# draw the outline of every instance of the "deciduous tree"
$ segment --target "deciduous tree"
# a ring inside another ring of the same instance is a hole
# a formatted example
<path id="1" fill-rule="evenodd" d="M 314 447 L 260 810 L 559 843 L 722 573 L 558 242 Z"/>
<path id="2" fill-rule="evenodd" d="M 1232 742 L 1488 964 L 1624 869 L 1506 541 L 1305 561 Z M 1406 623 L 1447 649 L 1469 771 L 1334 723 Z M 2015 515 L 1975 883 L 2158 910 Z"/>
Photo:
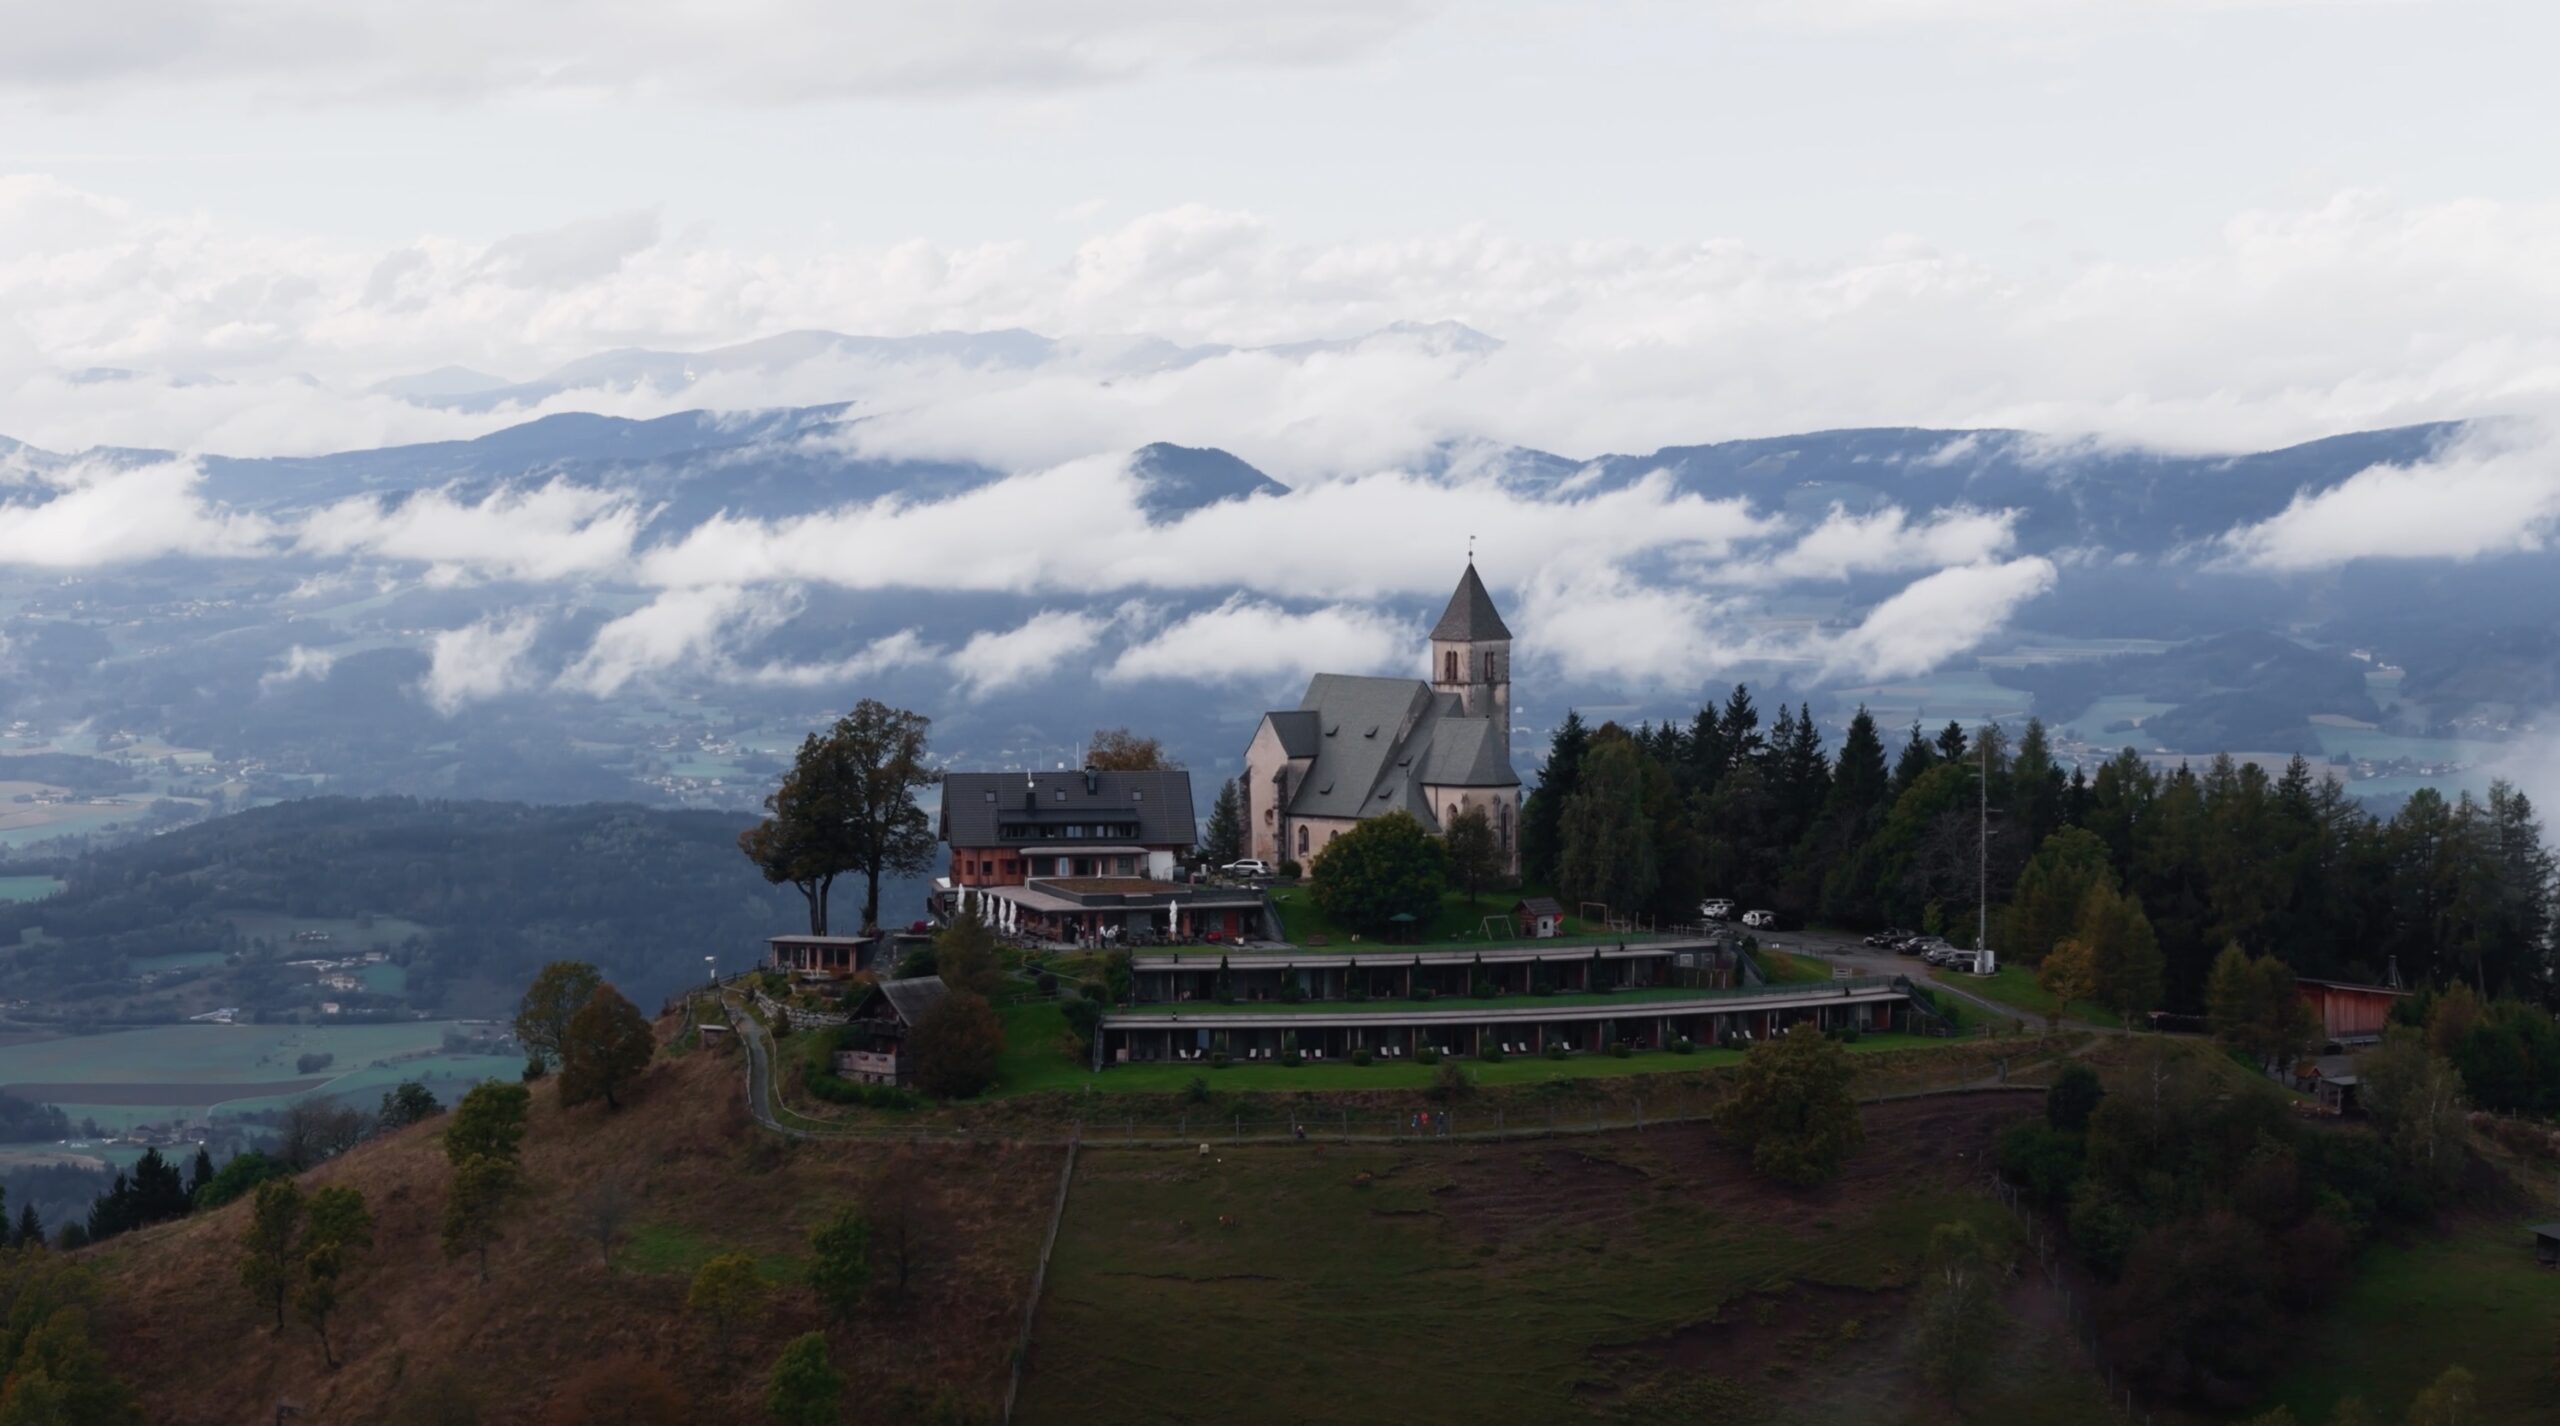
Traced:
<path id="1" fill-rule="evenodd" d="M 1314 860 L 1309 895 L 1316 905 L 1335 921 L 1370 934 L 1384 933 L 1400 913 L 1425 924 L 1436 915 L 1445 883 L 1444 849 L 1409 812 L 1398 810 L 1360 822 L 1331 839 Z"/>
<path id="2" fill-rule="evenodd" d="M 1124 726 L 1095 730 L 1085 753 L 1084 765 L 1097 770 L 1114 771 L 1152 771 L 1178 768 L 1181 764 L 1168 758 L 1160 738 L 1143 736 Z"/>
<path id="3" fill-rule="evenodd" d="M 822 734 L 809 734 L 777 792 L 767 800 L 768 820 L 741 838 L 741 848 L 771 881 L 797 884 L 810 899 L 813 932 L 823 934 L 828 926 L 827 893 L 837 875 L 861 874 L 866 886 L 862 928 L 876 928 L 882 877 L 921 874 L 930 866 L 936 846 L 934 829 L 915 796 L 937 778 L 925 759 L 929 718 L 866 698 Z"/>
<path id="4" fill-rule="evenodd" d="M 531 1095 L 522 1085 L 491 1080 L 475 1085 L 460 1101 L 444 1129 L 444 1146 L 449 1162 L 457 1166 L 470 1159 L 484 1157 L 512 1165 L 519 1159 Z"/>
<path id="5" fill-rule="evenodd" d="M 405 1081 L 383 1094 L 376 1123 L 382 1131 L 388 1132 L 421 1122 L 442 1112 L 443 1107 L 436 1097 L 421 1081 Z"/>
<path id="6" fill-rule="evenodd" d="M 1480 808 L 1467 808 L 1446 823 L 1442 838 L 1448 877 L 1467 892 L 1471 903 L 1476 901 L 1483 887 L 1498 880 L 1503 875 L 1503 853 L 1489 816 Z"/>
<path id="7" fill-rule="evenodd" d="M 439 1235 L 447 1259 L 474 1256 L 480 1282 L 488 1281 L 489 1249 L 503 1237 L 505 1225 L 522 1192 L 522 1173 L 514 1161 L 477 1153 L 454 1163 Z"/>
<path id="8" fill-rule="evenodd" d="M 598 1247 L 601 1263 L 609 1273 L 612 1269 L 612 1253 L 624 1235 L 623 1229 L 638 1206 L 627 1177 L 618 1170 L 607 1169 L 588 1182 L 578 1193 L 576 1208 L 581 1230 Z"/>
<path id="9" fill-rule="evenodd" d="M 1997 1336 L 1996 1266 L 1988 1245 L 1969 1222 L 1938 1224 L 1931 1233 L 1918 1305 L 1920 1356 L 1930 1383 L 1951 1401 L 1959 1400 L 1981 1381 Z"/>
<path id="10" fill-rule="evenodd" d="M 952 990 L 930 1009 L 913 1031 L 907 1048 L 915 1060 L 914 1075 L 918 1089 L 937 1098 L 969 1098 L 992 1085 L 1004 1046 L 1002 1023 L 985 997 L 961 990 Z"/>
<path id="11" fill-rule="evenodd" d="M 570 1023 L 563 1046 L 560 1098 L 563 1106 L 574 1106 L 601 1097 L 610 1111 L 621 1108 L 623 1092 L 648 1068 L 656 1048 L 651 1028 L 633 1004 L 609 984 L 599 985 Z"/>
<path id="12" fill-rule="evenodd" d="M 294 1301 L 296 1313 L 315 1333 L 323 1347 L 324 1364 L 334 1371 L 336 1364 L 327 1326 L 340 1304 L 342 1282 L 362 1252 L 372 1244 L 373 1223 L 360 1192 L 349 1186 L 328 1186 L 315 1191 L 306 1202 Z"/>
<path id="13" fill-rule="evenodd" d="M 1835 1176 L 1863 1137 L 1858 1110 L 1849 1088 L 1853 1074 L 1845 1050 L 1809 1023 L 1800 1023 L 1778 1038 L 1754 1045 L 1735 1072 L 1733 1092 L 1717 1112 L 1716 1121 L 1763 1175 L 1800 1188 L 1821 1183 Z"/>
<path id="14" fill-rule="evenodd" d="M 1003 988 L 1003 974 L 994 933 L 972 905 L 950 919 L 934 937 L 932 948 L 935 971 L 949 989 L 992 998 Z"/>
<path id="15" fill-rule="evenodd" d="M 275 1331 L 284 1330 L 286 1308 L 294 1282 L 295 1252 L 304 1206 L 297 1183 L 289 1177 L 271 1179 L 258 1185 L 242 1237 L 241 1282 L 254 1300 L 273 1316 Z"/>
<path id="16" fill-rule="evenodd" d="M 559 1065 L 571 1020 L 588 1004 L 603 978 L 595 966 L 583 961 L 558 960 L 546 964 L 525 991 L 513 1023 L 514 1032 L 530 1058 L 550 1067 Z"/>
<path id="17" fill-rule="evenodd" d="M 2095 958 L 2088 943 L 2074 938 L 2067 938 L 2051 946 L 2036 972 L 2037 985 L 2054 1000 L 2054 1008 L 2047 1013 L 2048 1029 L 2054 1028 L 2074 1003 L 2088 999 L 2098 985 Z"/>
<path id="18" fill-rule="evenodd" d="M 781 1426 L 831 1426 L 839 1420 L 846 1384 L 843 1375 L 833 1368 L 828 1358 L 826 1339 L 820 1332 L 802 1334 L 787 1344 L 777 1361 L 768 1386 L 766 1400 L 767 1410 Z"/>
<path id="19" fill-rule="evenodd" d="M 869 1224 L 858 1210 L 848 1207 L 812 1235 L 808 1279 L 822 1309 L 837 1323 L 850 1321 L 859 1308 L 870 1281 L 871 1238 Z"/>
<path id="20" fill-rule="evenodd" d="M 764 1310 L 766 1291 L 752 1258 L 745 1253 L 730 1253 L 712 1257 L 697 1270 L 687 1294 L 687 1309 L 711 1322 L 717 1349 L 725 1353 L 737 1328 L 754 1320 Z"/>

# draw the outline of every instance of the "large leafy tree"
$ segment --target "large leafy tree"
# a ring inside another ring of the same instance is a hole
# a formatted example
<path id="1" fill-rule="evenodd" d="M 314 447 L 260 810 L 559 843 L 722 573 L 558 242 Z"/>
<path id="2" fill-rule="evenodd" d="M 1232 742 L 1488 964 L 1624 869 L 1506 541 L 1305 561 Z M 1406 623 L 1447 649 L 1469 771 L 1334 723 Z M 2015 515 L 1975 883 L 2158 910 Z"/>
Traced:
<path id="1" fill-rule="evenodd" d="M 2043 959 L 2060 941 L 2075 934 L 2091 887 L 2102 880 L 2113 882 L 2106 844 L 2094 834 L 2077 826 L 2056 831 L 2039 846 L 2021 874 L 2002 923 L 2005 954 L 2030 964 Z"/>
<path id="2" fill-rule="evenodd" d="M 929 718 L 866 698 L 822 734 L 808 735 L 778 790 L 767 799 L 768 819 L 741 836 L 740 848 L 772 882 L 798 885 L 810 902 L 812 934 L 827 933 L 829 891 L 837 875 L 859 874 L 865 882 L 862 929 L 877 928 L 881 879 L 921 874 L 930 866 L 936 843 L 931 822 L 916 801 L 917 793 L 937 780 L 925 759 Z"/>
<path id="3" fill-rule="evenodd" d="M 2158 1007 L 2162 988 L 2162 960 L 2152 927 L 2138 898 L 2118 893 L 2109 877 L 2093 883 L 2085 895 L 2075 939 L 2089 950 L 2095 999 L 2128 1019 Z"/>
<path id="4" fill-rule="evenodd" d="M 821 1307 L 832 1320 L 840 1324 L 850 1321 L 858 1310 L 870 1282 L 871 1231 L 867 1221 L 858 1209 L 847 1207 L 812 1235 L 808 1281 Z"/>
<path id="5" fill-rule="evenodd" d="M 595 966 L 584 961 L 558 960 L 546 964 L 524 992 L 512 1026 L 529 1059 L 552 1067 L 560 1064 L 571 1021 L 590 1001 L 603 979 Z"/>
<path id="6" fill-rule="evenodd" d="M 600 1097 L 611 1111 L 621 1108 L 623 1092 L 646 1070 L 654 1054 L 655 1042 L 649 1026 L 632 1003 L 609 984 L 598 985 L 586 1005 L 571 1020 L 563 1046 L 560 1098 L 563 1106 L 573 1106 Z"/>
<path id="7" fill-rule="evenodd" d="M 824 1333 L 810 1332 L 788 1342 L 777 1361 L 768 1385 L 766 1404 L 769 1414 L 783 1426 L 831 1426 L 839 1420 L 846 1386 L 845 1377 L 830 1364 Z"/>
<path id="8" fill-rule="evenodd" d="M 1862 1139 L 1862 1127 L 1850 1086 L 1853 1072 L 1845 1050 L 1806 1022 L 1777 1038 L 1754 1045 L 1735 1072 L 1733 1093 L 1719 1108 L 1715 1121 L 1762 1175 L 1796 1187 L 1814 1186 L 1835 1177 Z"/>
<path id="9" fill-rule="evenodd" d="M 1490 820 L 1481 808 L 1469 808 L 1460 812 L 1443 830 L 1443 843 L 1448 876 L 1467 892 L 1471 902 L 1477 899 L 1483 887 L 1499 879 L 1503 870 L 1502 851 Z"/>
<path id="10" fill-rule="evenodd" d="M 985 996 L 964 990 L 952 990 L 928 1011 L 912 1033 L 909 1050 L 914 1059 L 914 1077 L 918 1088 L 938 1098 L 970 1098 L 993 1084 L 1004 1045 L 1002 1022 Z"/>
<path id="11" fill-rule="evenodd" d="M 1428 923 L 1439 908 L 1446 880 L 1445 849 L 1409 813 L 1399 810 L 1361 822 L 1330 840 L 1313 861 L 1310 897 L 1334 921 L 1374 935 L 1389 930 L 1397 914 L 1411 915 L 1417 922 Z"/>
<path id="12" fill-rule="evenodd" d="M 1178 768 L 1181 764 L 1169 758 L 1160 738 L 1141 735 L 1125 726 L 1095 730 L 1083 758 L 1085 767 L 1113 771 L 1152 771 Z"/>

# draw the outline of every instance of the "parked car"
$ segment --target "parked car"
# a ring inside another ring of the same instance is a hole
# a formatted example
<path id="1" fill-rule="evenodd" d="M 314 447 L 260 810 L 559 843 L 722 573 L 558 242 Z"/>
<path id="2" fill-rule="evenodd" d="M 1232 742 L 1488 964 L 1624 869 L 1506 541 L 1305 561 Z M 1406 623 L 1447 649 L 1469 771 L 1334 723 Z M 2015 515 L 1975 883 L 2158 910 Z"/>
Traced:
<path id="1" fill-rule="evenodd" d="M 1734 903 L 1728 899 L 1708 899 L 1701 903 L 1699 910 L 1701 917 L 1710 921 L 1724 921 L 1734 914 Z"/>
<path id="2" fill-rule="evenodd" d="M 1902 942 L 1912 937 L 1912 933 L 1897 929 L 1888 928 L 1869 935 L 1862 942 L 1870 948 L 1887 949 L 1897 948 Z"/>
<path id="3" fill-rule="evenodd" d="M 1742 923 L 1747 927 L 1758 929 L 1776 929 L 1779 923 L 1779 914 L 1773 910 L 1755 909 L 1745 913 L 1742 918 Z"/>
<path id="4" fill-rule="evenodd" d="M 1970 952 L 1963 951 L 1941 940 L 1934 943 L 1923 950 L 1922 955 L 1925 962 L 1935 966 L 1944 966 L 1952 964 L 1958 957 L 1969 956 Z"/>
<path id="5" fill-rule="evenodd" d="M 1228 875 L 1241 878 L 1261 878 L 1270 876 L 1272 872 L 1270 865 L 1262 860 L 1253 858 L 1245 858 L 1226 864 L 1221 870 Z"/>

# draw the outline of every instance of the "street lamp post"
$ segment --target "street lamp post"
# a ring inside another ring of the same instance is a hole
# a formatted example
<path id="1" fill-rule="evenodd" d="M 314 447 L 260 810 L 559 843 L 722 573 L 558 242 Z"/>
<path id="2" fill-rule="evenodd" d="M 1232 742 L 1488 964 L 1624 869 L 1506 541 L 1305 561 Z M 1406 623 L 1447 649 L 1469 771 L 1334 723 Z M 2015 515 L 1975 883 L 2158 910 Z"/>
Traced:
<path id="1" fill-rule="evenodd" d="M 716 956 L 707 954 L 704 958 L 706 965 L 706 979 L 708 984 L 716 984 L 718 978 L 716 971 Z"/>

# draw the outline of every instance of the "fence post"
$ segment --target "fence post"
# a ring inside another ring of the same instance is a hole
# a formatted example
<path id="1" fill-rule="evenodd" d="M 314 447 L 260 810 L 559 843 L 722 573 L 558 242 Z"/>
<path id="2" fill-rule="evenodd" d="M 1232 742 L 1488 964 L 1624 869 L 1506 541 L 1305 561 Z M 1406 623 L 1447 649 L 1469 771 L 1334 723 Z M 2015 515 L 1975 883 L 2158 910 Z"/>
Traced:
<path id="1" fill-rule="evenodd" d="M 1235 1119 L 1234 1138 L 1234 1142 L 1240 1144 L 1241 1140 L 1241 1116 L 1239 1112 Z"/>

